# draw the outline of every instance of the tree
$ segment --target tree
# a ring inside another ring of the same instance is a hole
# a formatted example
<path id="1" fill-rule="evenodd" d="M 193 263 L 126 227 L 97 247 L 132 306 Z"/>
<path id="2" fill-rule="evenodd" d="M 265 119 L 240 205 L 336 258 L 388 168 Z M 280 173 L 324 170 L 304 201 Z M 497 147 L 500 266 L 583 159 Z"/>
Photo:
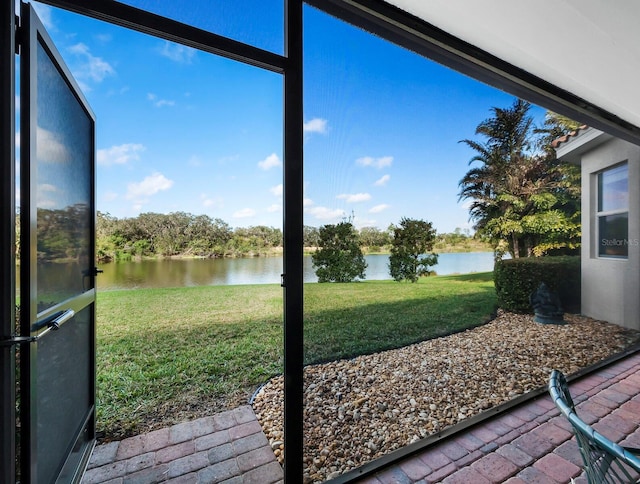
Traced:
<path id="1" fill-rule="evenodd" d="M 427 254 L 433 247 L 436 237 L 436 232 L 431 223 L 421 220 L 402 218 L 399 226 L 394 228 L 389 267 L 391 276 L 397 281 L 410 280 L 413 284 L 421 276 L 430 274 L 430 267 L 436 265 L 438 257 L 435 253 Z"/>
<path id="2" fill-rule="evenodd" d="M 377 251 L 391 243 L 391 237 L 389 231 L 383 231 L 375 227 L 364 227 L 360 229 L 359 237 L 362 245 L 372 251 Z"/>
<path id="3" fill-rule="evenodd" d="M 330 224 L 319 227 L 319 249 L 312 256 L 312 262 L 320 282 L 353 282 L 356 278 L 364 279 L 367 265 L 360 247 L 358 234 L 351 222 L 346 221 L 334 225 Z"/>
<path id="4" fill-rule="evenodd" d="M 97 211 L 96 220 L 96 257 L 98 261 L 102 261 L 104 262 L 114 260 L 116 256 L 117 243 L 115 235 L 118 223 L 118 219 L 110 214 Z"/>
<path id="5" fill-rule="evenodd" d="M 190 221 L 187 228 L 186 235 L 186 251 L 198 256 L 211 257 L 223 257 L 232 235 L 232 231 L 228 224 L 219 218 L 213 219 L 206 215 L 200 215 L 196 216 L 190 215 Z"/>
<path id="6" fill-rule="evenodd" d="M 282 233 L 280 229 L 266 226 L 252 226 L 245 228 L 235 228 L 231 242 L 232 249 L 238 254 L 247 254 L 251 253 L 258 254 L 263 253 L 274 247 L 278 247 L 282 246 Z"/>
<path id="7" fill-rule="evenodd" d="M 310 226 L 304 225 L 303 230 L 303 243 L 304 247 L 318 247 L 319 243 L 319 231 L 317 227 Z"/>
<path id="8" fill-rule="evenodd" d="M 206 257 L 224 257 L 233 232 L 228 224 L 219 218 L 213 219 L 206 215 L 193 215 L 189 213 L 177 212 L 167 214 L 151 213 L 143 213 L 134 218 L 117 219 L 109 214 L 98 212 L 97 217 L 96 236 L 97 258 L 104 261 L 159 255 L 189 254 Z M 274 238 L 278 238 L 280 231 L 276 229 L 269 229 L 274 231 Z"/>
<path id="9" fill-rule="evenodd" d="M 493 116 L 481 122 L 475 132 L 486 139 L 483 143 L 467 139 L 461 140 L 478 153 L 468 163 L 481 163 L 466 173 L 460 182 L 459 198 L 471 200 L 470 217 L 474 222 L 478 234 L 490 240 L 496 249 L 505 244 L 512 257 L 540 255 L 553 249 L 574 248 L 578 246 L 580 235 L 579 204 L 580 193 L 574 170 L 558 160 L 550 144 L 550 138 L 560 133 L 564 122 L 559 121 L 543 130 L 534 129 L 533 118 L 528 114 L 531 104 L 517 99 L 509 109 L 493 108 Z"/>

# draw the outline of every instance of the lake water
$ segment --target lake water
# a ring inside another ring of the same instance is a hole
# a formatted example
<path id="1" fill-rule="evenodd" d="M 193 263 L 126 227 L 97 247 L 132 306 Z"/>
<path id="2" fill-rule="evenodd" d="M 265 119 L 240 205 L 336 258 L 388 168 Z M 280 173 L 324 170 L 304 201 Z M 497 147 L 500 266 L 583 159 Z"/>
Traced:
<path id="1" fill-rule="evenodd" d="M 217 285 L 260 284 L 280 284 L 280 276 L 283 270 L 283 257 L 260 257 L 255 258 L 221 259 L 175 259 L 151 260 L 111 263 L 98 265 L 104 272 L 97 277 L 97 284 L 100 290 Z M 474 253 L 450 253 L 440 254 L 438 263 L 433 269 L 440 275 L 492 271 L 494 261 L 492 252 L 476 252 Z M 388 255 L 366 255 L 365 259 L 368 265 L 366 272 L 366 280 L 391 280 L 388 270 Z M 304 282 L 318 282 L 312 264 L 311 257 L 304 257 Z"/>

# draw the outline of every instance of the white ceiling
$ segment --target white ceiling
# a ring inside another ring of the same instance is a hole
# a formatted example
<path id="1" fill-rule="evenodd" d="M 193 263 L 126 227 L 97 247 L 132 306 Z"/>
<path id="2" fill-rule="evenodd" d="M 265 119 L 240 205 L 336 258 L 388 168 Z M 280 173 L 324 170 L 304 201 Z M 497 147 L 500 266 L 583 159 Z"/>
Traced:
<path id="1" fill-rule="evenodd" d="M 385 0 L 389 3 L 501 59 L 574 94 L 640 128 L 640 1 L 632 0 Z"/>

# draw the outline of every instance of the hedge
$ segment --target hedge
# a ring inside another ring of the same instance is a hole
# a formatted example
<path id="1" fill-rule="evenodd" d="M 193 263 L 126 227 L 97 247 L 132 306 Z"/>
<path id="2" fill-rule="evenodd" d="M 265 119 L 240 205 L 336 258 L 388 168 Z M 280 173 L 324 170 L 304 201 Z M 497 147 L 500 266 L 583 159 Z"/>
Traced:
<path id="1" fill-rule="evenodd" d="M 530 296 L 538 287 L 542 281 L 553 291 L 557 293 L 565 312 L 579 312 L 581 297 L 581 273 L 579 256 L 555 256 L 553 257 L 537 257 L 501 260 L 496 262 L 494 269 L 494 281 L 499 307 L 510 311 L 532 313 L 533 309 L 530 304 Z"/>

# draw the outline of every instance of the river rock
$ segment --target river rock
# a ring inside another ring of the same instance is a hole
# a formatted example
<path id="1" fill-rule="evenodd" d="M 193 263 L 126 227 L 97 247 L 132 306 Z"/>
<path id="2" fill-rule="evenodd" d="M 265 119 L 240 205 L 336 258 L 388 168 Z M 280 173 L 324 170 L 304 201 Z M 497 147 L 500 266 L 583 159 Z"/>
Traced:
<path id="1" fill-rule="evenodd" d="M 322 482 L 467 419 L 527 392 L 545 386 L 551 369 L 556 368 L 568 375 L 620 351 L 639 340 L 639 334 L 608 323 L 566 313 L 564 326 L 536 324 L 532 316 L 499 311 L 497 317 L 488 324 L 446 337 L 434 339 L 394 350 L 306 367 L 304 371 L 305 387 L 304 428 L 304 481 L 310 483 Z M 253 402 L 254 409 L 279 463 L 284 464 L 283 415 L 283 377 L 279 376 L 266 383 Z"/>

